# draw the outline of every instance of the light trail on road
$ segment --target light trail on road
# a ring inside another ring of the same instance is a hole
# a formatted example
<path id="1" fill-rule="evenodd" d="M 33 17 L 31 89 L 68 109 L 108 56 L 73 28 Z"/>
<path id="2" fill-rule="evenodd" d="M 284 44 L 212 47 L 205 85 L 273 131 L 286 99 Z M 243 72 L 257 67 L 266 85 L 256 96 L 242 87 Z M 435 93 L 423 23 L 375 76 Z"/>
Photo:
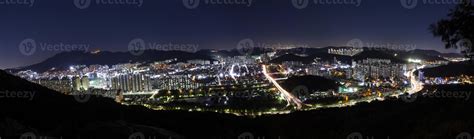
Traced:
<path id="1" fill-rule="evenodd" d="M 423 90 L 423 84 L 417 80 L 414 76 L 415 75 L 413 75 L 416 70 L 424 68 L 424 64 L 423 66 L 418 67 L 408 72 L 408 75 L 410 79 L 411 85 L 411 89 L 407 91 L 409 94 L 413 94 L 418 92 L 422 90 Z"/>
<path id="2" fill-rule="evenodd" d="M 282 95 L 286 100 L 289 104 L 292 103 L 294 103 L 297 107 L 297 109 L 301 109 L 303 105 L 302 101 L 300 100 L 289 92 L 287 91 L 282 87 L 279 84 L 275 79 L 268 74 L 267 70 L 266 65 L 262 65 L 262 67 L 263 73 L 268 80 L 271 81 L 274 86 L 279 90 Z"/>

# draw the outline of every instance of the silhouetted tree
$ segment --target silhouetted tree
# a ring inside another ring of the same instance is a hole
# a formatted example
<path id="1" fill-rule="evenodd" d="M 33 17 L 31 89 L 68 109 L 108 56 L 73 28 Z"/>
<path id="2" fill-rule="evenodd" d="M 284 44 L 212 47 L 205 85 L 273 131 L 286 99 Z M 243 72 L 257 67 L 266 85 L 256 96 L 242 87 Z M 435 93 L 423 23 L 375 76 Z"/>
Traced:
<path id="1" fill-rule="evenodd" d="M 445 46 L 448 50 L 450 48 L 465 49 L 461 52 L 472 59 L 472 48 L 474 40 L 474 9 L 473 2 L 469 2 L 472 0 L 463 0 L 462 4 L 457 5 L 454 9 L 452 9 L 448 15 L 449 19 L 443 19 L 434 24 L 431 25 L 430 28 L 431 31 L 435 37 L 440 37 L 445 44 Z"/>

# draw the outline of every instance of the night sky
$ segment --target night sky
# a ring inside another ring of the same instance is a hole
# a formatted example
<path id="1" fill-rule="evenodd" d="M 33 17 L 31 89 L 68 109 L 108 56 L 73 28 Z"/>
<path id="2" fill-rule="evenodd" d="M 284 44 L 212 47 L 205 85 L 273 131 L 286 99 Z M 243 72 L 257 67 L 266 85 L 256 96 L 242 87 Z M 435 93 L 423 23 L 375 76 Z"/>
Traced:
<path id="1" fill-rule="evenodd" d="M 131 40 L 139 37 L 148 42 L 183 44 L 198 44 L 200 49 L 212 48 L 217 49 L 229 49 L 236 48 L 237 43 L 243 39 L 250 38 L 256 42 L 261 43 L 304 44 L 312 47 L 337 46 L 345 45 L 349 40 L 357 38 L 369 43 L 415 44 L 417 49 L 434 49 L 445 52 L 451 52 L 455 50 L 445 50 L 443 45 L 439 38 L 434 38 L 428 30 L 429 25 L 446 16 L 448 12 L 454 5 L 446 4 L 434 5 L 418 4 L 414 9 L 406 9 L 401 5 L 399 0 L 362 0 L 360 6 L 350 5 L 317 5 L 311 2 L 306 9 L 296 9 L 289 0 L 253 0 L 252 6 L 242 5 L 208 5 L 203 2 L 195 9 L 189 9 L 184 6 L 182 0 L 144 0 L 142 6 L 132 5 L 97 5 L 94 0 L 88 8 L 80 9 L 75 6 L 73 0 L 35 0 L 33 7 L 26 5 L 10 5 L 0 4 L 0 69 L 27 65 L 39 62 L 62 51 L 37 49 L 33 55 L 29 56 L 22 54 L 19 49 L 19 44 L 25 39 L 30 38 L 39 43 L 89 44 L 92 49 L 97 49 L 113 51 L 126 51 Z"/>

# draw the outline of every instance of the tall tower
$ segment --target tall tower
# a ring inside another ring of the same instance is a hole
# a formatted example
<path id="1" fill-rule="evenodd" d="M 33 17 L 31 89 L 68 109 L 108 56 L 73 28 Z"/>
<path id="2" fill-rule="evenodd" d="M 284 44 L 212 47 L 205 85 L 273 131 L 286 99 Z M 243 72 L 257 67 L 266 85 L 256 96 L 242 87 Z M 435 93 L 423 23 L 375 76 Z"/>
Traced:
<path id="1" fill-rule="evenodd" d="M 82 86 L 81 81 L 82 80 L 78 77 L 73 77 L 72 80 L 73 89 L 76 91 L 80 91 Z"/>
<path id="2" fill-rule="evenodd" d="M 86 91 L 89 89 L 90 85 L 88 76 L 83 76 L 81 80 L 82 85 L 82 89 Z"/>

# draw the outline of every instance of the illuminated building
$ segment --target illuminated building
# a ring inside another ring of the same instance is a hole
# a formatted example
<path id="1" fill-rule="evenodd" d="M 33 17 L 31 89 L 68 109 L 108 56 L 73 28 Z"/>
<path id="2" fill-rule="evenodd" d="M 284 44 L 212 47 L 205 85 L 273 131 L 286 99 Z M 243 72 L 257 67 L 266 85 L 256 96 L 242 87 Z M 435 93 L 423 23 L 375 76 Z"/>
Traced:
<path id="1" fill-rule="evenodd" d="M 88 91 L 87 90 L 89 89 L 90 85 L 88 76 L 83 76 L 81 79 L 82 90 Z"/>
<path id="2" fill-rule="evenodd" d="M 72 82 L 73 90 L 78 91 L 85 91 L 89 90 L 90 85 L 88 76 L 84 76 L 81 78 L 80 78 L 76 76 L 72 78 Z"/>
<path id="3" fill-rule="evenodd" d="M 368 58 L 363 60 L 357 61 L 357 63 L 353 63 L 354 71 L 353 70 L 354 74 L 353 77 L 358 80 L 363 81 L 368 78 L 377 79 L 382 77 L 383 78 L 389 78 L 391 77 L 401 79 L 405 78 L 404 74 L 407 70 L 407 65 L 405 64 L 396 63 L 392 63 L 391 60 L 385 59 L 374 59 Z"/>
<path id="4" fill-rule="evenodd" d="M 363 50 L 362 48 L 330 48 L 329 50 L 328 48 L 328 53 L 331 54 L 342 55 L 349 56 L 353 56 L 364 51 Z"/>
<path id="5" fill-rule="evenodd" d="M 143 74 L 127 74 L 123 75 L 120 75 L 116 77 L 112 78 L 111 83 L 112 81 L 112 89 L 118 90 L 122 90 L 125 92 L 140 92 L 151 91 L 152 89 L 150 79 L 150 77 Z"/>
<path id="6" fill-rule="evenodd" d="M 207 65 L 211 64 L 211 61 L 207 60 L 189 60 L 186 62 L 190 64 L 201 65 Z"/>
<path id="7" fill-rule="evenodd" d="M 174 90 L 183 89 L 187 90 L 192 89 L 197 89 L 203 85 L 194 81 L 193 81 L 191 77 L 186 75 L 170 75 L 158 81 L 158 85 L 160 89 L 169 90 Z"/>
<path id="8" fill-rule="evenodd" d="M 81 80 L 79 77 L 73 77 L 72 80 L 73 89 L 77 91 L 81 90 L 82 87 Z"/>

